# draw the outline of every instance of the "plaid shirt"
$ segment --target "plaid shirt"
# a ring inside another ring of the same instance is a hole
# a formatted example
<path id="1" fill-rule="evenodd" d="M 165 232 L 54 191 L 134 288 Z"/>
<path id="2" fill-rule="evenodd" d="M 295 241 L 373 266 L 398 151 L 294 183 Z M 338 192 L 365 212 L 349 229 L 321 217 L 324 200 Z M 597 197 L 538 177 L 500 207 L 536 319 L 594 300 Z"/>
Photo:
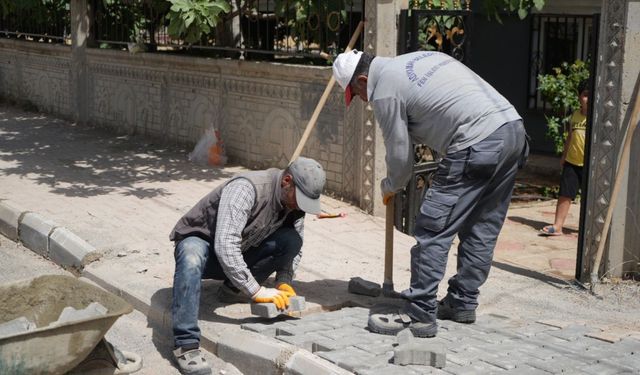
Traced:
<path id="1" fill-rule="evenodd" d="M 242 232 L 246 225 L 256 198 L 256 193 L 254 187 L 247 179 L 239 178 L 225 186 L 220 199 L 218 210 L 214 247 L 216 255 L 226 275 L 232 284 L 248 295 L 252 296 L 259 290 L 260 286 L 251 273 L 244 261 L 242 254 L 249 249 L 258 245 L 271 234 L 281 227 L 290 210 L 283 208 L 286 212 L 267 226 L 257 229 L 250 237 L 242 238 Z M 285 270 L 276 271 L 276 282 L 291 283 L 294 272 L 300 261 L 302 253 L 301 251 Z M 304 225 L 304 216 L 295 222 L 294 227 L 303 239 Z"/>

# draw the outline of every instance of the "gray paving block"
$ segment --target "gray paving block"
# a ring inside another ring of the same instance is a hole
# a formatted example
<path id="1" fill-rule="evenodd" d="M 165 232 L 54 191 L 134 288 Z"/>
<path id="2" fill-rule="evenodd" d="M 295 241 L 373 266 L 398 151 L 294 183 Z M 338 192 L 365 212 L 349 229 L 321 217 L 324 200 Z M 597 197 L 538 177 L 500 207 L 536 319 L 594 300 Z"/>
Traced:
<path id="1" fill-rule="evenodd" d="M 25 317 L 23 316 L 0 324 L 0 338 L 14 335 L 31 331 L 36 329 L 36 325 Z"/>
<path id="2" fill-rule="evenodd" d="M 267 318 L 273 318 L 280 315 L 289 315 L 294 312 L 299 312 L 305 310 L 305 298 L 301 296 L 295 296 L 289 298 L 290 305 L 286 309 L 282 310 L 278 310 L 274 303 L 251 303 L 251 314 Z"/>
<path id="3" fill-rule="evenodd" d="M 520 364 L 515 368 L 505 372 L 506 374 L 523 375 L 549 375 L 550 373 L 546 371 L 529 366 L 525 364 Z"/>
<path id="4" fill-rule="evenodd" d="M 411 343 L 415 338 L 413 334 L 410 329 L 405 329 L 401 331 L 396 335 L 396 340 L 399 345 L 402 345 Z"/>
<path id="5" fill-rule="evenodd" d="M 335 340 L 339 340 L 345 337 L 358 335 L 364 332 L 369 333 L 364 329 L 360 329 L 352 326 L 348 326 L 341 329 L 336 329 L 328 331 L 321 332 L 321 336 L 322 335 Z"/>
<path id="6" fill-rule="evenodd" d="M 97 258 L 98 254 L 95 248 L 66 228 L 59 227 L 54 229 L 49 238 L 49 257 L 56 263 L 63 266 L 82 268 L 91 261 Z"/>
<path id="7" fill-rule="evenodd" d="M 580 361 L 561 355 L 557 355 L 552 358 L 544 360 L 533 358 L 528 359 L 525 363 L 530 366 L 536 368 L 549 372 L 556 373 L 578 368 L 591 362 L 592 361 Z"/>
<path id="8" fill-rule="evenodd" d="M 394 351 L 394 364 L 401 365 L 421 365 L 430 366 L 438 368 L 443 368 L 446 363 L 446 347 L 440 344 L 431 344 L 427 345 L 420 343 L 410 342 L 410 343 L 398 345 Z"/>
<path id="9" fill-rule="evenodd" d="M 53 222 L 35 213 L 28 212 L 23 216 L 18 229 L 20 241 L 28 248 L 37 253 L 48 258 L 49 235 L 57 225 Z"/>
<path id="10" fill-rule="evenodd" d="M 602 375 L 625 374 L 637 374 L 639 369 L 635 369 L 610 361 L 606 360 L 602 360 L 595 363 L 587 364 L 576 368 L 576 370 L 580 371 L 584 374 L 595 375 Z"/>
<path id="11" fill-rule="evenodd" d="M 381 292 L 381 288 L 380 284 L 371 281 L 365 280 L 359 277 L 355 277 L 350 279 L 348 286 L 348 292 L 350 293 L 369 296 L 375 297 L 379 296 Z"/>
<path id="12" fill-rule="evenodd" d="M 277 322 L 272 324 L 254 323 L 247 323 L 241 324 L 241 329 L 254 332 L 259 333 L 263 335 L 271 337 L 275 337 L 277 332 L 277 328 L 286 327 L 292 326 L 286 322 Z"/>
<path id="13" fill-rule="evenodd" d="M 374 361 L 377 357 L 372 354 L 354 347 L 348 347 L 341 350 L 328 352 L 317 352 L 317 355 L 335 364 L 348 371 L 354 372 L 357 370 L 362 370 L 374 367 Z"/>
<path id="14" fill-rule="evenodd" d="M 22 215 L 25 211 L 18 208 L 5 201 L 0 201 L 0 233 L 13 241 L 17 241 L 19 238 L 18 230 L 19 224 L 19 220 Z"/>
<path id="15" fill-rule="evenodd" d="M 546 333 L 551 336 L 559 338 L 568 341 L 575 341 L 583 337 L 586 333 L 594 331 L 593 329 L 584 325 L 570 325 L 566 327 L 557 331 L 550 332 Z"/>
<path id="16" fill-rule="evenodd" d="M 323 351 L 326 352 L 338 350 L 346 347 L 341 341 L 337 341 L 326 337 L 322 337 L 314 341 L 312 345 L 312 352 L 314 353 Z"/>
<path id="17" fill-rule="evenodd" d="M 336 365 L 317 356 L 305 351 L 296 351 L 285 364 L 284 373 L 286 375 L 348 375 L 349 373 Z"/>
<path id="18" fill-rule="evenodd" d="M 323 332 L 329 329 L 324 324 L 317 322 L 313 322 L 308 324 L 300 325 L 295 325 L 278 327 L 276 331 L 276 336 L 285 336 L 304 335 L 311 332 Z"/>
<path id="19" fill-rule="evenodd" d="M 406 367 L 394 365 L 393 364 L 389 364 L 384 366 L 360 370 L 355 374 L 360 375 L 418 375 L 425 374 L 425 372 L 420 372 L 411 370 Z"/>
<path id="20" fill-rule="evenodd" d="M 276 336 L 277 339 L 295 346 L 310 352 L 314 352 L 314 343 L 322 340 L 327 338 L 325 338 L 316 334 L 309 334 L 305 335 L 285 336 Z"/>

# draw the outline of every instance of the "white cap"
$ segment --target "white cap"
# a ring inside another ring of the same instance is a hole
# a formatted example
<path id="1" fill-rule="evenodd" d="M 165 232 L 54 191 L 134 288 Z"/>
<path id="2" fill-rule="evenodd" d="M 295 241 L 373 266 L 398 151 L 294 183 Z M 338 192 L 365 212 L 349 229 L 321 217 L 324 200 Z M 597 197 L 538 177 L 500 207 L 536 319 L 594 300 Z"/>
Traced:
<path id="1" fill-rule="evenodd" d="M 362 55 L 362 51 L 352 50 L 351 51 L 342 53 L 337 56 L 333 64 L 333 74 L 335 79 L 338 83 L 345 91 L 345 97 L 346 105 L 349 106 L 352 98 L 350 83 L 351 80 Z"/>

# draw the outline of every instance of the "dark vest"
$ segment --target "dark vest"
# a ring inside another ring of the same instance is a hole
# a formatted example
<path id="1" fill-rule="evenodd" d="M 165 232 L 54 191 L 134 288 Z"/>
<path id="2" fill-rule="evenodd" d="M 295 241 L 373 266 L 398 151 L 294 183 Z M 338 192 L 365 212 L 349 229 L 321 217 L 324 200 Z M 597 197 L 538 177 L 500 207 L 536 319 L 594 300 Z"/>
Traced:
<path id="1" fill-rule="evenodd" d="M 257 228 L 263 228 L 271 225 L 278 219 L 279 215 L 283 214 L 289 210 L 280 204 L 276 193 L 282 178 L 283 170 L 273 168 L 266 170 L 249 172 L 237 175 L 212 191 L 204 197 L 180 219 L 171 232 L 170 237 L 171 241 L 179 241 L 189 236 L 198 236 L 213 245 L 217 220 L 217 212 L 222 191 L 227 184 L 239 178 L 245 178 L 254 186 L 256 193 L 256 198 L 247 223 L 242 232 L 242 249 L 245 250 L 247 246 L 243 246 L 248 242 L 252 247 L 258 245 L 265 238 L 253 238 Z M 288 225 L 293 226 L 294 221 L 305 215 L 302 211 L 295 210 L 290 212 L 282 226 Z"/>

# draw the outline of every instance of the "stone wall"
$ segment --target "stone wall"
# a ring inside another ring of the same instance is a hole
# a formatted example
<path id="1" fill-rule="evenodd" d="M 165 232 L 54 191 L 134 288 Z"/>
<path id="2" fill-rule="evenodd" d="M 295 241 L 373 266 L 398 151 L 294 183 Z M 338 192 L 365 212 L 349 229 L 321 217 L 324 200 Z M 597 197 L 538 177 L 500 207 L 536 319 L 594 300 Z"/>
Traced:
<path id="1" fill-rule="evenodd" d="M 36 106 L 39 110 L 71 119 L 79 119 L 79 113 L 85 111 L 87 123 L 112 128 L 118 132 L 155 138 L 168 142 L 190 146 L 195 144 L 210 127 L 220 130 L 230 161 L 251 168 L 285 167 L 296 146 L 331 75 L 331 68 L 297 66 L 271 63 L 202 58 L 145 53 L 135 54 L 114 50 L 86 49 L 86 82 L 78 83 L 71 69 L 71 48 L 2 39 L 0 43 L 0 96 Z M 360 178 L 361 133 L 359 111 L 346 111 L 342 92 L 337 84 L 323 110 L 302 154 L 317 159 L 327 171 L 327 191 L 360 205 Z M 84 92 L 84 97 L 73 98 L 75 92 Z M 84 90 L 73 90 L 84 86 Z"/>

